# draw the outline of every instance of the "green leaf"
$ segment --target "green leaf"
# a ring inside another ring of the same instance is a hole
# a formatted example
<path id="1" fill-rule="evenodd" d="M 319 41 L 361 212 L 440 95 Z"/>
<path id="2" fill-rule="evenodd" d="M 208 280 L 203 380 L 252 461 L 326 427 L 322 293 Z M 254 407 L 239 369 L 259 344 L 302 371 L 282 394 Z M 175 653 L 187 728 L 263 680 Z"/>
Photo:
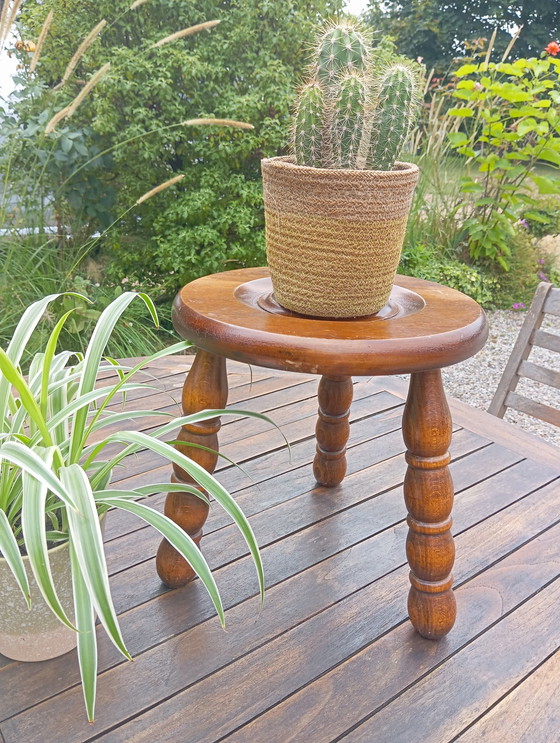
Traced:
<path id="1" fill-rule="evenodd" d="M 478 71 L 479 66 L 474 64 L 465 64 L 460 67 L 455 73 L 455 77 L 463 77 L 467 75 Z"/>
<path id="2" fill-rule="evenodd" d="M 550 178 L 543 176 L 538 176 L 532 173 L 528 175 L 533 181 L 537 187 L 540 194 L 546 195 L 551 194 L 560 194 L 560 181 Z"/>
<path id="3" fill-rule="evenodd" d="M 509 63 L 501 63 L 497 65 L 497 70 L 502 73 L 512 75 L 516 77 L 520 77 L 523 73 L 520 69 Z"/>
<path id="4" fill-rule="evenodd" d="M 45 484 L 25 470 L 22 475 L 22 489 L 23 495 L 21 512 L 22 530 L 30 565 L 38 587 L 46 603 L 59 620 L 69 628 L 75 629 L 59 599 L 54 583 L 48 555 L 48 549 L 45 531 L 45 509 L 47 490 Z M 36 446 L 35 451 L 48 469 L 52 466 L 53 450 Z"/>
<path id="5" fill-rule="evenodd" d="M 453 132 L 447 134 L 448 138 L 452 145 L 456 147 L 465 144 L 470 140 L 464 132 Z"/>
<path id="6" fill-rule="evenodd" d="M 549 148 L 545 148 L 539 152 L 538 158 L 541 160 L 545 160 L 554 164 L 560 167 L 560 152 L 553 150 Z"/>
<path id="7" fill-rule="evenodd" d="M 97 646 L 95 626 L 95 615 L 88 591 L 73 544 L 70 541 L 70 553 L 74 602 L 74 608 L 78 633 L 77 647 L 81 681 L 86 710 L 89 722 L 93 722 L 94 716 L 96 693 L 97 659 Z"/>
<path id="8" fill-rule="evenodd" d="M 461 192 L 466 193 L 476 193 L 481 191 L 484 189 L 480 183 L 469 177 L 465 177 L 461 179 Z"/>
<path id="9" fill-rule="evenodd" d="M 78 396 L 90 392 L 94 387 L 103 353 L 116 324 L 127 307 L 137 295 L 131 292 L 125 292 L 108 305 L 99 318 L 89 342 L 84 359 L 84 365 L 79 383 Z M 70 455 L 70 460 L 73 464 L 78 461 L 84 444 L 87 410 L 82 408 L 76 412 L 72 427 Z"/>
<path id="10" fill-rule="evenodd" d="M 231 517 L 237 525 L 243 536 L 251 553 L 256 567 L 259 583 L 261 598 L 264 598 L 264 575 L 261 557 L 253 531 L 247 519 L 233 498 L 221 484 L 210 474 L 198 464 L 167 444 L 140 432 L 125 432 L 109 436 L 108 440 L 139 445 L 160 454 L 183 469 L 214 498 Z"/>
<path id="11" fill-rule="evenodd" d="M 48 424 L 49 431 L 55 428 L 70 417 L 74 413 L 83 407 L 88 408 L 94 402 L 107 396 L 110 392 L 110 388 L 98 388 L 71 401 L 49 419 Z M 150 386 L 139 383 L 124 384 L 120 391 L 125 392 L 140 389 L 150 389 Z M 163 415 L 158 411 L 146 411 L 146 415 Z"/>
<path id="12" fill-rule="evenodd" d="M 127 659 L 131 659 L 123 640 L 110 592 L 107 568 L 103 546 L 103 540 L 95 501 L 88 478 L 82 468 L 77 463 L 60 469 L 60 477 L 63 485 L 74 494 L 79 511 L 68 511 L 68 519 L 70 538 L 92 604 L 109 637 L 115 646 Z"/>
<path id="13" fill-rule="evenodd" d="M 511 88 L 511 89 L 504 88 L 503 86 L 493 86 L 493 89 L 497 87 L 500 89 L 495 90 L 496 94 L 503 99 L 509 102 L 515 103 L 520 102 L 528 101 L 532 101 L 533 97 L 532 94 L 519 90 Z"/>
<path id="14" fill-rule="evenodd" d="M 150 485 L 138 487 L 131 491 L 112 489 L 99 490 L 94 492 L 94 497 L 96 501 L 102 501 L 107 498 L 117 498 L 124 497 L 136 499 L 161 493 L 172 492 L 181 492 L 194 495 L 198 497 L 203 501 L 208 502 L 208 498 L 203 492 L 192 485 L 181 483 L 168 482 L 164 483 L 155 483 Z"/>
<path id="15" fill-rule="evenodd" d="M 32 304 L 27 308 L 20 319 L 7 348 L 6 353 L 13 365 L 17 367 L 20 362 L 23 353 L 32 334 L 43 315 L 48 304 L 58 298 L 61 294 L 51 294 Z M 4 423 L 10 391 L 10 382 L 4 377 L 0 375 L 0 430 L 4 430 Z"/>
<path id="16" fill-rule="evenodd" d="M 41 433 L 45 445 L 48 446 L 52 445 L 52 440 L 46 422 L 36 401 L 35 397 L 30 390 L 23 376 L 17 368 L 12 362 L 4 349 L 0 348 L 0 370 L 3 376 L 9 383 L 15 387 L 19 394 L 23 406 Z"/>
<path id="17" fill-rule="evenodd" d="M 108 506 L 128 511 L 136 515 L 153 527 L 178 551 L 191 566 L 205 585 L 223 626 L 225 622 L 224 612 L 217 585 L 205 559 L 200 551 L 189 535 L 170 519 L 166 516 L 140 503 L 127 499 L 115 497 L 111 498 L 104 498 L 99 500 Z"/>
<path id="18" fill-rule="evenodd" d="M 508 110 L 508 115 L 512 118 L 519 118 L 527 116 L 538 117 L 542 118 L 547 114 L 540 110 L 533 105 L 524 106 L 513 108 Z"/>
<path id="19" fill-rule="evenodd" d="M 469 108 L 463 107 L 465 108 L 453 108 L 449 109 L 447 113 L 452 116 L 464 118 L 468 118 L 473 116 L 474 114 L 473 110 Z"/>
<path id="20" fill-rule="evenodd" d="M 0 509 L 0 551 L 11 570 L 21 590 L 27 604 L 31 609 L 31 601 L 29 583 L 17 541 L 14 535 L 9 521 L 4 511 Z"/>
<path id="21" fill-rule="evenodd" d="M 523 213 L 524 218 L 544 224 L 546 224 L 549 222 L 549 218 L 546 217 L 541 213 L 537 211 L 527 211 Z"/>
<path id="22" fill-rule="evenodd" d="M 172 354 L 180 352 L 191 346 L 190 342 L 182 341 L 152 354 L 151 356 L 144 358 L 132 368 L 128 368 L 128 374 L 122 374 L 118 372 L 119 378 L 119 382 L 111 387 L 105 400 L 93 418 L 84 434 L 84 442 L 96 428 L 97 422 L 108 404 L 122 389 L 123 385 L 138 372 L 154 361 Z"/>
<path id="23" fill-rule="evenodd" d="M 521 120 L 517 126 L 517 131 L 519 135 L 524 136 L 528 133 L 533 131 L 536 129 L 537 123 L 535 119 L 531 117 Z"/>
<path id="24" fill-rule="evenodd" d="M 44 484 L 47 488 L 58 496 L 69 508 L 69 510 L 75 510 L 76 506 L 72 497 L 66 490 L 60 481 L 52 471 L 38 455 L 35 451 L 16 441 L 8 441 L 0 446 L 0 460 L 5 459 L 25 471 Z"/>
<path id="25" fill-rule="evenodd" d="M 67 319 L 74 310 L 70 310 L 63 315 L 57 323 L 50 336 L 46 346 L 43 360 L 41 382 L 40 407 L 41 415 L 46 419 L 48 406 L 48 388 L 52 363 L 60 333 Z"/>

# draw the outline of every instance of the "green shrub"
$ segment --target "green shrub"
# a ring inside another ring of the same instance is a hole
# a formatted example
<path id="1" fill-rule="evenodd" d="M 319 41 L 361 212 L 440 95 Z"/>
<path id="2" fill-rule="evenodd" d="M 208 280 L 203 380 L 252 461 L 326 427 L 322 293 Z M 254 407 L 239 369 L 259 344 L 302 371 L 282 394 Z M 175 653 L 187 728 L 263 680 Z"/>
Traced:
<path id="1" fill-rule="evenodd" d="M 263 261 L 263 213 L 257 195 L 260 184 L 260 158 L 282 153 L 286 145 L 293 86 L 306 59 L 305 42 L 320 16 L 328 16 L 341 8 L 343 0 L 247 0 L 224 3 L 219 0 L 151 0 L 127 12 L 131 0 L 98 0 L 94 4 L 75 0 L 29 0 L 23 7 L 21 26 L 25 38 L 36 38 L 48 10 L 54 9 L 53 30 L 48 36 L 36 71 L 41 84 L 57 85 L 76 45 L 104 17 L 109 23 L 79 62 L 74 75 L 58 93 L 62 105 L 67 88 L 74 95 L 80 80 L 110 61 L 111 69 L 71 119 L 78 126 L 88 125 L 102 151 L 111 147 L 111 161 L 101 173 L 100 198 L 110 186 L 116 190 L 111 214 L 114 219 L 148 189 L 180 173 L 185 175 L 182 185 L 130 210 L 115 226 L 108 249 L 110 276 L 151 286 L 162 283 L 160 295 L 169 294 L 190 278 L 215 270 Z M 250 122 L 256 127 L 252 132 L 180 125 L 184 120 L 213 116 Z M 179 29 L 215 19 L 222 21 L 215 28 L 153 48 L 154 43 Z M 152 273 L 144 277 L 140 262 Z M 100 224 L 92 220 L 89 227 L 93 232 Z"/>
<path id="2" fill-rule="evenodd" d="M 488 309 L 496 305 L 496 294 L 500 287 L 500 281 L 487 270 L 463 262 L 459 260 L 442 256 L 440 248 L 418 244 L 403 251 L 398 272 L 446 285 L 466 294 Z"/>
<path id="3" fill-rule="evenodd" d="M 538 238 L 548 235 L 555 235 L 560 234 L 560 200 L 558 197 L 550 196 L 535 198 L 535 203 L 521 214 L 522 218 L 525 222 L 529 230 L 530 234 Z"/>
<path id="4" fill-rule="evenodd" d="M 461 183 L 466 202 L 466 218 L 463 223 L 471 257 L 482 261 L 497 262 L 507 271 L 511 261 L 511 244 L 516 235 L 516 223 L 522 210 L 535 204 L 530 188 L 536 188 L 540 194 L 560 194 L 560 181 L 536 170 L 537 163 L 543 162 L 558 170 L 560 166 L 560 114 L 558 110 L 560 95 L 560 60 L 542 55 L 542 59 L 520 59 L 514 62 L 467 64 L 461 66 L 454 74 L 458 80 L 453 95 L 460 104 L 446 112 L 464 122 L 461 129 L 448 135 L 452 147 L 470 163 L 471 173 Z"/>

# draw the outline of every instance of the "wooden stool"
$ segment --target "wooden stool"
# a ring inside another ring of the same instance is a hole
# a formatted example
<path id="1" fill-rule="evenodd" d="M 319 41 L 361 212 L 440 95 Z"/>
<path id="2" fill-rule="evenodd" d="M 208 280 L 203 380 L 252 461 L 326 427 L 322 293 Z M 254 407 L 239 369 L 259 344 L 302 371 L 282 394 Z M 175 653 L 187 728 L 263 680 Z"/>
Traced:
<path id="1" fill-rule="evenodd" d="M 176 297 L 173 310 L 174 327 L 182 338 L 191 340 L 199 349 L 184 386 L 182 404 L 185 415 L 207 408 L 225 408 L 227 401 L 226 358 L 270 368 L 322 375 L 318 394 L 319 412 L 316 430 L 317 446 L 313 473 L 320 484 L 333 487 L 343 481 L 346 470 L 346 445 L 349 433 L 349 410 L 352 398 L 352 376 L 412 374 L 402 424 L 408 468 L 403 482 L 409 529 L 406 548 L 410 571 L 409 615 L 414 626 L 422 636 L 438 640 L 453 627 L 456 612 L 451 571 L 454 561 L 454 542 L 450 531 L 452 523 L 453 484 L 448 467 L 452 422 L 441 380 L 440 368 L 465 360 L 482 348 L 487 336 L 486 316 L 475 301 L 454 290 L 415 278 L 398 276 L 388 304 L 377 315 L 356 319 L 328 320 L 304 317 L 282 308 L 275 302 L 267 269 L 251 268 L 206 276 L 185 286 Z M 219 418 L 182 428 L 178 438 L 215 451 L 184 447 L 183 452 L 212 473 L 217 461 Z M 198 544 L 209 506 L 194 495 L 169 493 L 164 512 L 179 524 Z M 158 575 L 170 587 L 182 586 L 194 576 L 192 569 L 164 539 L 157 553 Z M 192 483 L 184 471 L 176 467 L 172 478 Z"/>

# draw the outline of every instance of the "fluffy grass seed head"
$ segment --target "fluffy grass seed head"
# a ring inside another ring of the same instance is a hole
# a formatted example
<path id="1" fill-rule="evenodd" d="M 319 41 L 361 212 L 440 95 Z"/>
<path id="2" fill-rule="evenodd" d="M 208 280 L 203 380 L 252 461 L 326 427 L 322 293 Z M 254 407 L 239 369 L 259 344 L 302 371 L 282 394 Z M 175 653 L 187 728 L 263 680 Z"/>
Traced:
<path id="1" fill-rule="evenodd" d="M 213 28 L 221 22 L 218 20 L 212 20 L 195 25 L 181 30 L 161 39 L 153 44 L 152 43 L 152 49 L 174 41 L 194 34 L 204 30 Z"/>
<path id="2" fill-rule="evenodd" d="M 54 14 L 52 8 L 47 15 L 41 30 L 30 65 L 30 72 L 34 72 L 35 69 L 38 62 L 43 45 L 53 19 Z"/>
<path id="3" fill-rule="evenodd" d="M 63 85 L 67 82 L 73 71 L 82 57 L 103 30 L 107 24 L 106 20 L 102 19 L 88 34 L 81 43 L 69 62 L 63 75 L 61 83 Z"/>
<path id="4" fill-rule="evenodd" d="M 164 182 L 140 196 L 135 203 L 137 205 L 141 204 L 153 196 L 168 188 L 184 178 L 184 174 L 180 174 Z"/>
<path id="5" fill-rule="evenodd" d="M 209 125 L 224 126 L 249 130 L 255 129 L 253 125 L 248 123 L 228 119 L 208 118 L 201 118 L 197 119 L 190 119 L 183 122 L 183 126 Z"/>

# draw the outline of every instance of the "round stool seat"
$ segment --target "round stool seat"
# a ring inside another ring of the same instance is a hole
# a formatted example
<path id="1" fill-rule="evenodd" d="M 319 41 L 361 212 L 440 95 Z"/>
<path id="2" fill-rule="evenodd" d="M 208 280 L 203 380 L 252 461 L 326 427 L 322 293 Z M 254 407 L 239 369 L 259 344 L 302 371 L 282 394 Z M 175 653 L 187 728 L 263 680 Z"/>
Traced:
<path id="1" fill-rule="evenodd" d="M 268 270 L 264 268 L 249 268 L 214 274 L 191 282 L 178 293 L 173 306 L 173 324 L 180 336 L 209 352 L 247 363 L 270 368 L 327 375 L 380 375 L 421 371 L 445 367 L 469 358 L 484 346 L 487 335 L 487 321 L 484 313 L 476 302 L 460 292 L 431 282 L 398 275 L 388 304 L 376 315 L 361 318 L 325 319 L 306 317 L 284 309 L 275 302 Z"/>

